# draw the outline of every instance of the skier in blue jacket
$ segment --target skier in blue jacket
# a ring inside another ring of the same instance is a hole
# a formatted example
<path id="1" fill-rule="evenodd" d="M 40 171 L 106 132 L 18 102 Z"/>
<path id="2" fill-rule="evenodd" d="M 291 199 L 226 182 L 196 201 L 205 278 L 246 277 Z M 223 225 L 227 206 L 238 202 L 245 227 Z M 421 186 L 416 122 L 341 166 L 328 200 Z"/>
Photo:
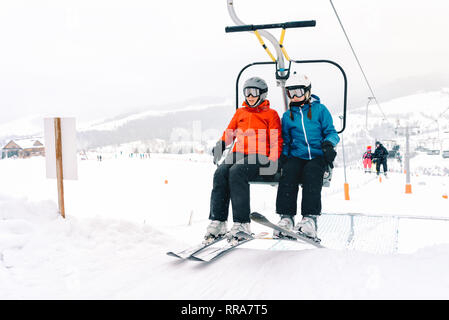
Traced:
<path id="1" fill-rule="evenodd" d="M 333 168 L 333 162 L 336 156 L 335 146 L 341 141 L 334 127 L 332 117 L 329 111 L 320 101 L 319 97 L 311 94 L 311 83 L 307 76 L 294 74 L 291 75 L 286 84 L 286 93 L 289 99 L 289 108 L 282 117 L 283 150 L 280 161 L 282 165 L 282 171 L 277 193 L 276 206 L 276 211 L 281 217 L 278 225 L 286 229 L 300 232 L 311 238 L 317 238 L 317 218 L 321 213 L 321 193 L 324 173 L 327 165 Z M 295 226 L 294 217 L 297 213 L 297 203 L 299 184 L 302 184 L 301 214 L 303 219 Z M 278 237 L 283 236 L 276 230 L 273 236 Z"/>

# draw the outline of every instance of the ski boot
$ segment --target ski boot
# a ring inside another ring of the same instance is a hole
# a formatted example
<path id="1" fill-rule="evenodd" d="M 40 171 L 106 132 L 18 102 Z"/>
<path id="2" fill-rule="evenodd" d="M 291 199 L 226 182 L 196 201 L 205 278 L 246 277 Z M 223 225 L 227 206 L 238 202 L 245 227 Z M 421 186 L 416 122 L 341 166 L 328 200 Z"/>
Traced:
<path id="1" fill-rule="evenodd" d="M 235 222 L 227 236 L 229 242 L 236 242 L 247 239 L 252 236 L 252 234 L 250 228 L 250 223 L 243 223 Z M 243 233 L 247 235 L 249 236 L 247 237 L 243 237 L 238 233 Z"/>
<path id="2" fill-rule="evenodd" d="M 303 216 L 302 220 L 294 227 L 294 231 L 295 231 L 305 236 L 314 240 L 317 239 L 317 223 L 316 216 L 310 215 L 305 215 L 307 216 Z"/>
<path id="3" fill-rule="evenodd" d="M 203 243 L 206 244 L 213 242 L 216 239 L 225 236 L 227 232 L 227 225 L 226 221 L 212 220 L 211 221 L 209 225 L 208 224 L 206 235 L 205 235 Z"/>
<path id="4" fill-rule="evenodd" d="M 280 215 L 281 218 L 277 225 L 282 228 L 291 231 L 293 231 L 294 223 L 294 216 L 286 215 Z M 288 236 L 277 230 L 274 230 L 273 233 L 273 238 L 289 238 Z"/>

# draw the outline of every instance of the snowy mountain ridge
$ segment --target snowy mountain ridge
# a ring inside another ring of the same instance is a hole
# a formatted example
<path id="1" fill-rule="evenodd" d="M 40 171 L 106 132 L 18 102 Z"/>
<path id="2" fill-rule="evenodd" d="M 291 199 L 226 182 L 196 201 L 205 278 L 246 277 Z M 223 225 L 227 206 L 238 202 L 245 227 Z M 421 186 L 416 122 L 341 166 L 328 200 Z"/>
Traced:
<path id="1" fill-rule="evenodd" d="M 219 102 L 206 104 L 197 102 L 185 106 L 181 108 L 177 107 L 171 107 L 166 110 L 147 110 L 129 114 L 125 114 L 119 115 L 113 119 L 103 119 L 79 123 L 77 123 L 77 128 L 79 132 L 94 130 L 101 131 L 114 130 L 122 126 L 131 121 L 139 120 L 148 117 L 161 117 L 165 115 L 181 112 L 196 111 L 203 110 L 209 108 L 228 106 L 232 105 L 231 100 L 227 100 Z M 43 136 L 43 119 L 46 117 L 52 117 L 57 115 L 40 115 L 32 114 L 26 117 L 17 119 L 6 123 L 0 124 L 0 140 L 10 136 L 12 138 L 24 136 Z M 63 116 L 71 117 L 75 115 L 61 115 Z"/>
<path id="2" fill-rule="evenodd" d="M 119 116 L 115 118 L 77 124 L 81 148 L 101 147 L 140 140 L 157 139 L 169 140 L 171 131 L 175 128 L 191 129 L 193 121 L 200 121 L 203 130 L 214 129 L 219 131 L 223 130 L 234 112 L 232 100 L 223 101 L 206 105 L 205 101 L 192 103 L 182 108 L 169 107 L 165 110 L 148 110 Z M 385 102 L 381 102 L 381 109 L 385 115 L 385 119 L 380 110 L 373 101 L 368 106 L 368 130 L 375 129 L 388 123 L 390 129 L 408 124 L 421 126 L 423 131 L 436 131 L 437 127 L 443 133 L 449 130 L 449 89 L 446 88 L 438 91 L 420 92 Z M 31 116 L 0 125 L 0 141 L 7 142 L 6 140 L 21 137 L 42 136 L 43 128 L 42 116 Z M 366 115 L 366 105 L 348 109 L 346 136 L 350 137 L 365 129 Z M 334 114 L 335 127 L 339 129 L 338 118 Z M 390 139 L 393 131 L 389 130 L 388 137 L 377 137 L 383 139 Z"/>
<path id="3" fill-rule="evenodd" d="M 195 104 L 181 108 L 174 109 L 168 110 L 149 110 L 129 115 L 113 120 L 104 120 L 80 125 L 79 131 L 87 131 L 92 130 L 103 131 L 114 130 L 132 121 L 139 120 L 149 117 L 160 117 L 181 112 L 194 111 L 199 111 L 204 110 L 209 108 L 226 107 L 232 104 L 229 100 L 221 103 L 201 104 Z"/>

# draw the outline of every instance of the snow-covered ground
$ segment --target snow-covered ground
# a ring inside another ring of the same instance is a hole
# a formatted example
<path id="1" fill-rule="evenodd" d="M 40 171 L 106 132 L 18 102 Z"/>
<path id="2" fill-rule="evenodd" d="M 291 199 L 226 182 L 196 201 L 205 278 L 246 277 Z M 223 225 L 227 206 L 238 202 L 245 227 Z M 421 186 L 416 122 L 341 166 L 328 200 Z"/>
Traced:
<path id="1" fill-rule="evenodd" d="M 448 193 L 448 177 L 412 176 L 413 195 L 405 195 L 405 174 L 393 173 L 381 182 L 373 176 L 354 168 L 347 171 L 351 201 L 345 201 L 343 195 L 343 168 L 336 168 L 331 187 L 323 190 L 323 212 L 335 214 L 354 213 L 380 215 L 384 218 L 355 217 L 356 221 L 355 240 L 345 247 L 339 238 L 348 229 L 335 220 L 323 220 L 321 236 L 328 249 L 310 249 L 294 243 L 284 245 L 274 240 L 255 240 L 208 264 L 191 261 L 181 261 L 168 256 L 166 252 L 199 243 L 207 225 L 210 190 L 214 168 L 209 156 L 189 155 L 174 156 L 152 155 L 151 159 L 107 159 L 103 161 L 85 160 L 79 162 L 79 181 L 65 181 L 66 221 L 57 215 L 56 182 L 45 178 L 45 163 L 43 158 L 0 160 L 0 299 L 33 298 L 56 299 L 126 299 L 130 298 L 159 299 L 413 299 L 449 299 L 449 222 L 406 218 L 397 221 L 399 234 L 394 236 L 388 217 L 392 215 L 407 216 L 413 215 L 449 218 L 449 200 L 442 197 Z M 252 208 L 275 220 L 274 207 L 277 188 L 269 186 L 252 186 Z M 388 244 L 398 238 L 398 253 L 373 253 L 377 243 Z M 262 226 L 252 224 L 253 232 L 270 231 Z"/>

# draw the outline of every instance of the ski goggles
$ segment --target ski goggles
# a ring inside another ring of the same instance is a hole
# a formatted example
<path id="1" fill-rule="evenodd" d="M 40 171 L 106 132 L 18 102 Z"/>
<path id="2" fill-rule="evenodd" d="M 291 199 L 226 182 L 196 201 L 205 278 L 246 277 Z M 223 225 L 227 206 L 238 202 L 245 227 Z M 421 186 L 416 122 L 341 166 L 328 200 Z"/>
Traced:
<path id="1" fill-rule="evenodd" d="M 286 88 L 286 92 L 288 97 L 291 99 L 295 96 L 299 97 L 298 98 L 303 96 L 306 93 L 307 89 L 308 88 L 302 87 L 288 87 L 290 88 Z"/>
<path id="2" fill-rule="evenodd" d="M 244 88 L 243 92 L 245 97 L 249 97 L 250 95 L 254 97 L 257 97 L 266 92 L 267 92 L 267 90 L 263 90 L 258 88 L 247 87 L 249 88 Z"/>

